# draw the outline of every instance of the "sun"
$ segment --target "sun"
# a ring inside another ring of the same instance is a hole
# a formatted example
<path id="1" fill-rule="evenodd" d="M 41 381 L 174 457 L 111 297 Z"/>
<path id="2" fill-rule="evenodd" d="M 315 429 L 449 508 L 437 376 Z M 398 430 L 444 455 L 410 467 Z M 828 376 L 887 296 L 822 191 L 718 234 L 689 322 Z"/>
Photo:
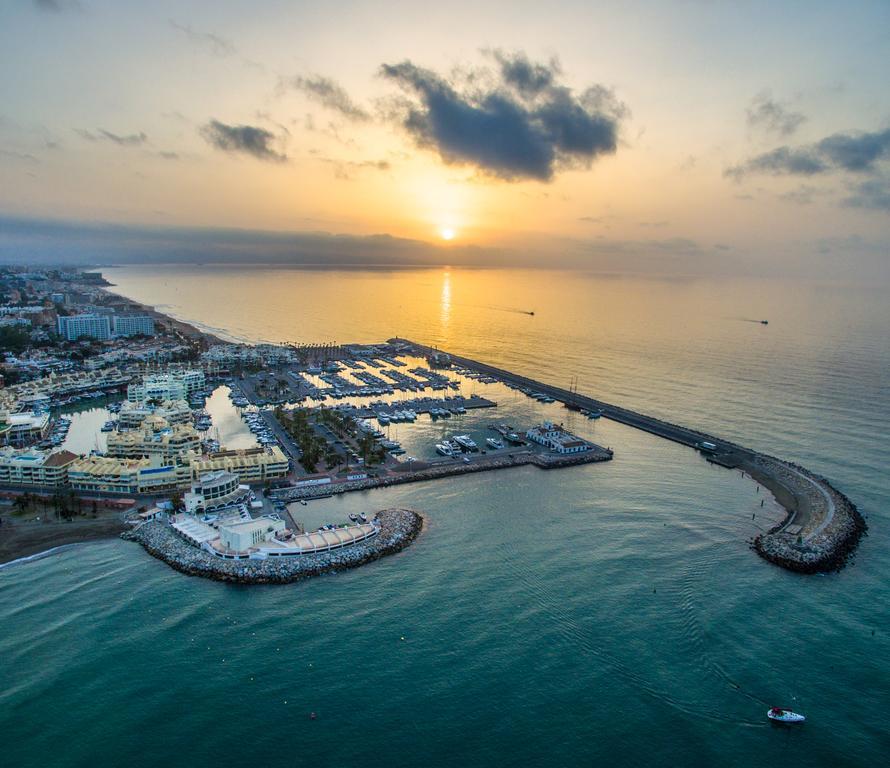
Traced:
<path id="1" fill-rule="evenodd" d="M 450 241 L 454 239 L 456 235 L 456 231 L 450 227 L 443 227 L 439 229 L 439 234 L 442 239 L 446 241 Z"/>

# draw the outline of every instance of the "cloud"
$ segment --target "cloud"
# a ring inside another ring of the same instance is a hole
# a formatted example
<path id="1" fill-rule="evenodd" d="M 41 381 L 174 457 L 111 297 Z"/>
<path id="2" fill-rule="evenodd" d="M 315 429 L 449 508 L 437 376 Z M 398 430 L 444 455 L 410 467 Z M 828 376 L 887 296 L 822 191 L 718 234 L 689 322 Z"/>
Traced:
<path id="1" fill-rule="evenodd" d="M 787 191 L 779 195 L 780 199 L 800 205 L 809 205 L 813 203 L 815 197 L 819 194 L 819 190 L 811 185 L 803 184 L 795 189 Z"/>
<path id="2" fill-rule="evenodd" d="M 877 161 L 885 157 L 890 157 L 890 129 L 880 132 L 849 134 L 835 134 L 819 141 L 816 148 L 834 165 L 844 170 L 854 172 L 871 171 Z"/>
<path id="3" fill-rule="evenodd" d="M 170 26 L 184 34 L 190 42 L 194 43 L 207 50 L 212 54 L 219 57 L 226 57 L 231 56 L 237 53 L 237 49 L 233 42 L 229 40 L 212 33 L 198 31 L 188 25 L 181 24 L 171 19 L 169 21 Z"/>
<path id="4" fill-rule="evenodd" d="M 39 10 L 49 12 L 60 13 L 70 9 L 76 9 L 80 7 L 77 0 L 32 0 L 33 5 Z"/>
<path id="5" fill-rule="evenodd" d="M 289 78 L 281 78 L 280 87 L 286 87 L 303 93 L 326 108 L 339 113 L 347 119 L 358 122 L 363 122 L 370 119 L 370 115 L 353 101 L 345 89 L 333 80 L 317 74 L 304 77 L 300 76 Z"/>
<path id="6" fill-rule="evenodd" d="M 779 102 L 773 100 L 768 91 L 757 95 L 752 101 L 747 110 L 747 124 L 753 128 L 762 128 L 769 132 L 775 133 L 783 137 L 791 136 L 807 118 L 802 113 L 789 110 Z"/>
<path id="7" fill-rule="evenodd" d="M 381 66 L 381 75 L 396 84 L 406 97 L 397 106 L 393 117 L 420 147 L 436 151 L 445 163 L 472 166 L 487 175 L 508 181 L 527 179 L 551 181 L 559 170 L 570 167 L 588 167 L 598 157 L 616 152 L 619 124 L 628 111 L 607 88 L 596 85 L 579 94 L 557 83 L 561 72 L 556 62 L 533 64 L 523 53 L 507 54 L 497 51 L 492 54 L 499 67 L 495 73 L 483 69 L 471 72 L 461 83 L 454 77 L 448 78 L 408 61 Z"/>
<path id="8" fill-rule="evenodd" d="M 356 171 L 368 170 L 387 171 L 391 169 L 391 163 L 385 160 L 373 161 L 368 160 L 364 161 L 345 161 L 328 158 L 320 158 L 323 162 L 331 164 L 334 169 L 334 174 L 336 178 L 343 180 L 352 180 Z"/>
<path id="9" fill-rule="evenodd" d="M 852 186 L 849 195 L 841 202 L 848 207 L 890 212 L 890 176 L 880 176 L 860 182 Z"/>
<path id="10" fill-rule="evenodd" d="M 96 133 L 81 129 L 75 129 L 76 133 L 86 140 L 92 142 L 109 141 L 120 146 L 138 146 L 146 143 L 148 139 L 147 135 L 143 132 L 125 135 L 118 134 L 99 128 Z"/>
<path id="11" fill-rule="evenodd" d="M 204 139 L 217 149 L 228 152 L 248 154 L 258 159 L 275 162 L 286 162 L 286 155 L 276 152 L 271 146 L 276 138 L 274 134 L 262 128 L 248 125 L 227 125 L 214 119 L 200 128 L 200 132 Z"/>
<path id="12" fill-rule="evenodd" d="M 754 157 L 740 165 L 727 169 L 723 174 L 740 181 L 745 175 L 752 173 L 767 173 L 775 175 L 800 175 L 809 176 L 825 172 L 829 168 L 812 149 L 793 149 L 787 146 L 783 146 Z"/>
<path id="13" fill-rule="evenodd" d="M 32 154 L 0 149 L 0 158 L 7 158 L 22 161 L 27 163 L 36 164 L 40 162 L 38 158 Z"/>
<path id="14" fill-rule="evenodd" d="M 523 52 L 517 52 L 511 55 L 507 55 L 496 49 L 492 54 L 500 66 L 501 76 L 504 82 L 515 88 L 524 96 L 533 97 L 544 92 L 554 86 L 556 77 L 561 73 L 558 62 L 552 59 L 548 65 L 531 62 Z"/>
<path id="15" fill-rule="evenodd" d="M 750 173 L 767 173 L 775 175 L 796 175 L 809 176 L 835 171 L 855 173 L 870 173 L 875 171 L 878 162 L 890 156 L 890 129 L 876 132 L 835 133 L 813 144 L 795 148 L 783 146 L 757 156 L 724 171 L 724 175 L 738 181 Z"/>
<path id="16" fill-rule="evenodd" d="M 176 160 L 180 159 L 179 154 L 173 151 L 161 151 L 157 154 L 163 159 L 170 160 Z"/>

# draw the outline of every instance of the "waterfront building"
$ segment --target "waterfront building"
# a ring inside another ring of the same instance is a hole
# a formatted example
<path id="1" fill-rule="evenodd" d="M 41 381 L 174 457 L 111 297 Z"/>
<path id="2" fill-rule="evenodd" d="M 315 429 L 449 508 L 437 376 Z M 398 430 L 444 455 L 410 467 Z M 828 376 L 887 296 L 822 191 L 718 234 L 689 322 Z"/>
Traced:
<path id="1" fill-rule="evenodd" d="M 245 501 L 249 496 L 249 486 L 242 485 L 238 475 L 224 471 L 212 471 L 201 475 L 192 483 L 191 492 L 184 494 L 185 510 L 192 514 L 200 514 L 215 511 Z"/>
<path id="2" fill-rule="evenodd" d="M 237 475 L 242 483 L 259 483 L 287 476 L 289 469 L 288 460 L 279 446 L 275 445 L 268 449 L 261 447 L 247 449 L 229 450 L 212 453 L 206 456 L 195 456 L 191 458 L 192 477 L 197 478 L 208 472 L 223 471 Z"/>
<path id="3" fill-rule="evenodd" d="M 163 459 L 173 461 L 191 452 L 200 452 L 201 444 L 200 437 L 192 424 L 188 423 L 171 424 L 161 416 L 153 414 L 144 418 L 139 428 L 135 430 L 110 432 L 107 439 L 107 453 L 111 456 L 125 458 L 135 458 L 157 456 Z"/>
<path id="4" fill-rule="evenodd" d="M 242 552 L 259 545 L 272 539 L 276 533 L 285 529 L 285 524 L 283 520 L 264 516 L 259 518 L 219 526 L 219 534 L 221 546 L 227 551 Z"/>
<path id="5" fill-rule="evenodd" d="M 49 453 L 33 449 L 21 450 L 10 448 L 0 449 L 0 485 L 20 485 L 50 487 L 64 487 L 68 481 L 68 468 L 78 457 L 74 454 L 65 450 Z"/>
<path id="6" fill-rule="evenodd" d="M 57 321 L 59 334 L 68 341 L 74 341 L 82 337 L 100 340 L 109 340 L 112 334 L 111 321 L 109 315 L 89 314 L 81 314 L 79 315 L 59 316 Z"/>
<path id="7" fill-rule="evenodd" d="M 188 484 L 188 468 L 182 465 L 162 463 L 157 457 L 133 459 L 124 459 L 94 455 L 77 459 L 68 467 L 68 476 L 71 489 L 78 491 L 129 494 L 147 494 L 170 490 Z"/>
<path id="8" fill-rule="evenodd" d="M 528 430 L 525 436 L 530 440 L 544 446 L 555 452 L 562 454 L 568 454 L 586 451 L 591 447 L 588 442 L 568 432 L 560 425 L 555 425 L 549 421 Z"/>
<path id="9" fill-rule="evenodd" d="M 160 417 L 171 424 L 177 424 L 190 422 L 192 418 L 192 412 L 186 400 L 178 400 L 164 400 L 156 404 L 145 404 L 133 403 L 128 401 L 123 403 L 118 415 L 119 427 L 127 429 L 139 427 L 145 419 L 154 416 Z"/>
<path id="10" fill-rule="evenodd" d="M 107 392 L 119 389 L 131 380 L 131 376 L 123 373 L 116 367 L 96 371 L 72 373 L 52 373 L 42 378 L 22 383 L 0 390 L 0 407 L 12 408 L 14 404 L 29 396 L 44 395 L 57 400 L 89 392 Z"/>
<path id="11" fill-rule="evenodd" d="M 137 335 L 152 336 L 155 334 L 155 325 L 152 317 L 144 315 L 115 315 L 112 319 L 112 328 L 114 337 L 128 337 Z"/>
<path id="12" fill-rule="evenodd" d="M 129 403 L 144 403 L 148 400 L 185 400 L 205 386 L 205 376 L 203 371 L 199 369 L 191 369 L 182 371 L 163 374 L 145 375 L 141 383 L 133 383 L 128 387 L 127 396 Z"/>
<path id="13" fill-rule="evenodd" d="M 30 445 L 45 438 L 49 431 L 50 423 L 50 417 L 48 412 L 44 410 L 25 412 L 11 413 L 6 410 L 0 410 L 0 442 L 9 445 L 19 447 Z"/>

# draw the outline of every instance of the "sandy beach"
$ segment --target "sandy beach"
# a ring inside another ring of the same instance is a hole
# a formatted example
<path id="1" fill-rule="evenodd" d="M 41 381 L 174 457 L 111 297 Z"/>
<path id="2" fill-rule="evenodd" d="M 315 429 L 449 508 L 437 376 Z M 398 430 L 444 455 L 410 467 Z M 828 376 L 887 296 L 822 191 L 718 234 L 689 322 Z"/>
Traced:
<path id="1" fill-rule="evenodd" d="M 0 529 L 0 564 L 26 557 L 64 545 L 118 537 L 127 527 L 116 514 L 87 520 L 75 520 L 71 522 L 23 522 L 5 516 Z"/>

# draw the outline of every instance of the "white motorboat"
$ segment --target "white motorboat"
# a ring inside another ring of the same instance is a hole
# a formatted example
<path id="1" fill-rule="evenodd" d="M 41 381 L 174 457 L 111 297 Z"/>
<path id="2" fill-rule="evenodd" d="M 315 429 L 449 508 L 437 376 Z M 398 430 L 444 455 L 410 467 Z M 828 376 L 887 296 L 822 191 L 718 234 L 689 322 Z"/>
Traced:
<path id="1" fill-rule="evenodd" d="M 467 434 L 463 435 L 455 435 L 452 440 L 459 445 L 463 450 L 470 451 L 474 451 L 478 450 L 478 447 L 474 440 Z"/>
<path id="2" fill-rule="evenodd" d="M 436 444 L 436 451 L 441 455 L 448 457 L 454 457 L 454 452 L 451 446 L 445 443 Z"/>
<path id="3" fill-rule="evenodd" d="M 767 711 L 767 716 L 771 721 L 786 723 L 798 723 L 803 722 L 806 720 L 805 716 L 787 709 L 779 707 L 772 707 Z"/>
<path id="4" fill-rule="evenodd" d="M 504 444 L 502 440 L 497 439 L 493 438 L 487 438 L 486 441 L 487 446 L 495 450 L 504 448 Z"/>

